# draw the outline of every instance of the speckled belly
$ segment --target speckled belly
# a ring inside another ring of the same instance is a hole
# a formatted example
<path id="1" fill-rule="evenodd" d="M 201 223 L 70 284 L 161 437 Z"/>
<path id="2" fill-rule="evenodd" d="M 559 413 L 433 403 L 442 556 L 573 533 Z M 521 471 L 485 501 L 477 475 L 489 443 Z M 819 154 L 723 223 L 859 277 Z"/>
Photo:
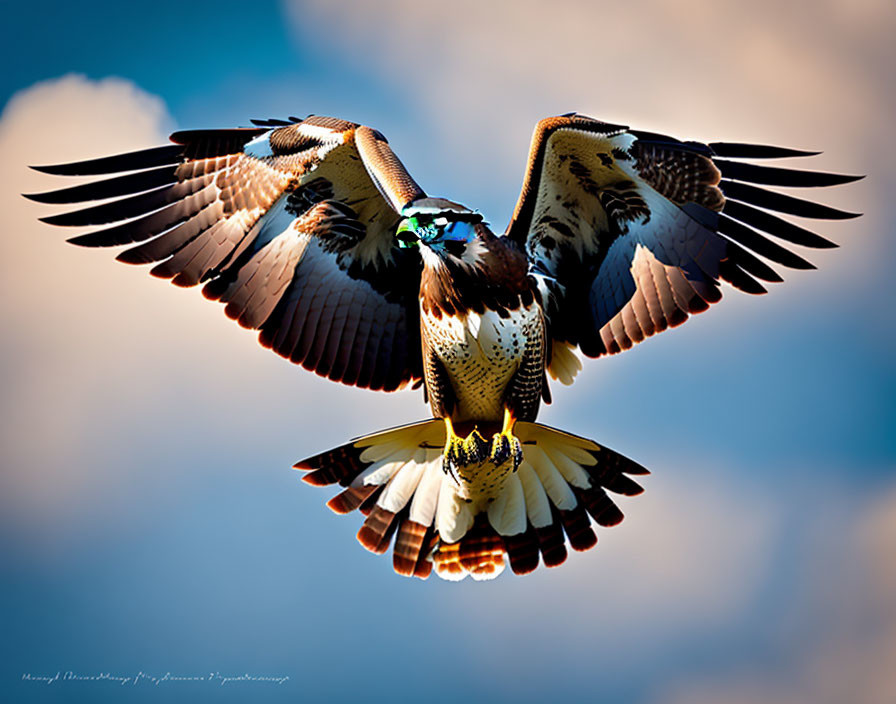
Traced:
<path id="1" fill-rule="evenodd" d="M 521 363 L 526 350 L 527 337 L 538 335 L 543 324 L 540 309 L 535 304 L 510 312 L 506 319 L 490 311 L 480 315 L 473 312 L 461 317 L 447 316 L 436 318 L 421 311 L 423 330 L 431 347 L 442 363 L 451 382 L 458 403 L 451 418 L 456 421 L 472 420 L 502 421 L 504 411 L 504 394 L 508 384 Z"/>

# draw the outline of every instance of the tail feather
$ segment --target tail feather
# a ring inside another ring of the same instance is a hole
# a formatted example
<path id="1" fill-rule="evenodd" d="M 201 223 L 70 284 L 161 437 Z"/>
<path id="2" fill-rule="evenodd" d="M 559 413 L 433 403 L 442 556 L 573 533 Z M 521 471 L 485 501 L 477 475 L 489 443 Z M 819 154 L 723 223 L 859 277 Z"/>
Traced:
<path id="1" fill-rule="evenodd" d="M 577 502 L 571 487 L 551 461 L 546 451 L 538 445 L 524 447 L 524 463 L 530 462 L 553 505 L 562 510 L 568 510 L 574 507 Z"/>
<path id="2" fill-rule="evenodd" d="M 436 458 L 428 462 L 423 471 L 417 490 L 412 498 L 410 510 L 410 520 L 425 526 L 431 526 L 434 522 L 444 475 L 441 463 L 441 457 L 437 456 Z"/>
<path id="3" fill-rule="evenodd" d="M 560 519 L 571 547 L 578 551 L 585 551 L 596 545 L 598 539 L 591 526 L 589 518 L 584 507 L 580 504 L 568 511 L 560 511 Z"/>
<path id="4" fill-rule="evenodd" d="M 401 523 L 396 536 L 393 554 L 393 567 L 396 572 L 405 576 L 413 576 L 422 555 L 429 527 L 409 519 Z"/>
<path id="5" fill-rule="evenodd" d="M 567 551 L 564 539 L 564 534 L 559 517 L 559 513 L 555 507 L 552 511 L 555 517 L 554 521 L 549 525 L 536 529 L 536 533 L 543 563 L 547 567 L 553 567 L 558 566 L 567 560 Z"/>
<path id="6" fill-rule="evenodd" d="M 380 555 L 388 550 L 392 536 L 397 527 L 396 514 L 378 505 L 374 505 L 357 535 L 359 541 L 365 548 Z"/>
<path id="7" fill-rule="evenodd" d="M 621 511 L 603 489 L 599 487 L 595 487 L 587 490 L 579 490 L 578 497 L 584 505 L 589 514 L 598 525 L 605 527 L 612 527 L 617 525 L 622 522 L 624 515 Z"/>
<path id="8" fill-rule="evenodd" d="M 423 579 L 426 579 L 432 571 L 433 567 L 433 561 L 432 557 L 436 550 L 439 544 L 439 538 L 433 526 L 430 526 L 427 532 L 421 552 L 416 564 L 413 576 Z"/>
<path id="9" fill-rule="evenodd" d="M 460 559 L 460 542 L 442 544 L 433 552 L 432 557 L 435 570 L 440 577 L 448 581 L 459 581 L 465 578 L 468 573 L 461 564 Z"/>
<path id="10" fill-rule="evenodd" d="M 350 487 L 332 498 L 326 505 L 337 514 L 346 514 L 360 507 L 368 497 L 379 488 L 374 485 L 369 486 L 355 487 Z"/>
<path id="11" fill-rule="evenodd" d="M 529 574 L 540 562 L 549 568 L 563 563 L 567 557 L 567 544 L 575 550 L 588 550 L 598 542 L 592 524 L 608 527 L 619 523 L 623 516 L 606 491 L 633 497 L 643 490 L 629 475 L 646 475 L 647 470 L 624 457 L 589 440 L 535 423 L 518 422 L 514 430 L 523 447 L 523 460 L 516 473 L 510 473 L 492 502 L 461 491 L 456 478 L 442 470 L 442 458 L 445 439 L 444 422 L 433 419 L 369 435 L 297 463 L 296 468 L 306 471 L 303 480 L 314 485 L 340 485 L 346 488 L 327 503 L 337 514 L 358 510 L 366 516 L 357 538 L 369 551 L 383 553 L 393 546 L 393 567 L 398 574 L 426 579 L 433 569 L 444 579 L 492 579 L 503 571 L 507 563 L 515 574 Z"/>
<path id="12" fill-rule="evenodd" d="M 372 510 L 377 504 L 379 497 L 383 493 L 384 486 L 377 486 L 373 492 L 363 501 L 358 510 L 365 516 L 369 516 Z"/>
<path id="13" fill-rule="evenodd" d="M 460 566 L 476 580 L 493 579 L 503 572 L 505 566 L 503 541 L 484 515 L 480 514 L 469 532 L 463 536 L 459 543 L 459 551 L 458 555 Z"/>
<path id="14" fill-rule="evenodd" d="M 303 476 L 303 481 L 315 486 L 324 486 L 337 483 L 347 486 L 349 482 L 344 480 L 348 477 L 354 477 L 360 460 L 361 450 L 350 445 L 345 445 L 320 454 L 295 465 L 296 469 L 314 470 Z"/>
<path id="15" fill-rule="evenodd" d="M 487 512 L 488 520 L 498 534 L 507 536 L 520 534 L 526 531 L 527 521 L 525 496 L 521 480 L 517 472 L 507 477 L 505 486 L 501 493 L 488 507 Z"/>
<path id="16" fill-rule="evenodd" d="M 518 575 L 528 574 L 536 569 L 539 563 L 539 541 L 535 530 L 530 524 L 524 533 L 504 537 L 504 547 L 507 553 L 512 571 Z"/>
<path id="17" fill-rule="evenodd" d="M 524 491 L 524 498 L 529 523 L 535 528 L 542 528 L 554 522 L 554 518 L 551 508 L 551 502 L 542 483 L 529 461 L 524 461 L 520 466 L 517 473 Z"/>

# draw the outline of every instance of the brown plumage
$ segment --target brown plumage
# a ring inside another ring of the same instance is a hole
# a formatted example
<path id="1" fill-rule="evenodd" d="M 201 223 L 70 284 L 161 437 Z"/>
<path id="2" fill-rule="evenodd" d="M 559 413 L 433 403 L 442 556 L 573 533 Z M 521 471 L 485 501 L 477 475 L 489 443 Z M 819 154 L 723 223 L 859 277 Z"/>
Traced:
<path id="1" fill-rule="evenodd" d="M 485 252 L 480 263 L 468 265 L 446 258 L 439 267 L 427 266 L 421 271 L 420 302 L 421 310 L 438 318 L 444 315 L 453 316 L 471 311 L 481 314 L 488 310 L 495 311 L 504 318 L 509 311 L 532 304 L 534 297 L 533 285 L 528 276 L 528 263 L 524 254 L 512 243 L 500 240 L 483 224 L 479 223 L 474 227 Z"/>
<path id="2" fill-rule="evenodd" d="M 550 400 L 547 373 L 569 384 L 580 365 L 572 349 L 591 357 L 621 352 L 719 302 L 723 280 L 748 293 L 765 293 L 764 283 L 782 281 L 769 263 L 804 270 L 813 266 L 785 245 L 827 248 L 834 243 L 775 214 L 841 220 L 855 215 L 764 187 L 825 187 L 850 182 L 857 177 L 763 166 L 749 161 L 809 156 L 809 152 L 740 143 L 701 144 L 570 114 L 541 120 L 535 128 L 521 193 L 503 237 L 496 237 L 477 212 L 445 199 L 429 197 L 409 174 L 381 132 L 334 117 L 256 121 L 254 127 L 176 132 L 171 145 L 37 170 L 62 176 L 93 175 L 99 179 L 28 197 L 40 202 L 87 204 L 42 220 L 64 227 L 100 226 L 70 241 L 88 247 L 124 246 L 119 261 L 152 265 L 151 273 L 183 287 L 197 286 L 241 326 L 258 331 L 259 343 L 304 368 L 344 384 L 383 391 L 422 385 L 435 419 L 370 435 L 296 464 L 310 485 L 343 487 L 327 504 L 338 513 L 357 511 L 366 516 L 357 539 L 376 554 L 393 547 L 393 568 L 401 575 L 492 578 L 508 564 L 517 575 L 565 562 L 568 548 L 587 550 L 598 542 L 594 526 L 615 526 L 624 518 L 610 494 L 637 495 L 642 487 L 630 478 L 647 470 L 596 443 L 535 423 L 542 400 Z"/>

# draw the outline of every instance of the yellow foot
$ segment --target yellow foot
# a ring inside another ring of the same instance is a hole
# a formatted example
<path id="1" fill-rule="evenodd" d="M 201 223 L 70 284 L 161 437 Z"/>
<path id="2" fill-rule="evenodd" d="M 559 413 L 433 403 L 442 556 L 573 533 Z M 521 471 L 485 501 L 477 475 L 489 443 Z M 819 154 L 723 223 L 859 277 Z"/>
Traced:
<path id="1" fill-rule="evenodd" d="M 513 460 L 512 471 L 516 471 L 523 459 L 523 454 L 521 444 L 513 434 L 515 419 L 509 409 L 505 409 L 502 431 L 493 436 L 488 458 L 494 465 L 499 466 L 511 459 Z"/>
<path id="2" fill-rule="evenodd" d="M 446 440 L 443 455 L 443 470 L 459 482 L 460 478 L 458 472 L 459 468 L 481 463 L 488 457 L 489 444 L 476 428 L 464 439 L 455 434 L 450 419 L 445 418 L 446 430 Z"/>
<path id="3" fill-rule="evenodd" d="M 520 441 L 508 429 L 493 436 L 490 450 L 488 456 L 489 461 L 498 466 L 499 466 L 512 459 L 513 463 L 512 471 L 516 471 L 523 459 L 523 453 Z"/>

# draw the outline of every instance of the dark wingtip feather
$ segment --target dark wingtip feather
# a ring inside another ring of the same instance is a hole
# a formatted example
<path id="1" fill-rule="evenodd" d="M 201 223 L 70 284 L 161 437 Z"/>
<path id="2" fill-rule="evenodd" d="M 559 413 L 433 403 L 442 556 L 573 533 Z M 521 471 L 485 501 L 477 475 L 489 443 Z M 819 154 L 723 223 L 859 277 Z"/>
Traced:
<path id="1" fill-rule="evenodd" d="M 64 213 L 48 216 L 44 216 L 37 219 L 40 221 L 51 225 L 62 226 L 83 226 L 97 223 L 85 222 L 79 221 L 77 217 L 79 211 Z"/>
<path id="2" fill-rule="evenodd" d="M 59 202 L 54 199 L 55 191 L 48 191 L 50 192 L 25 194 L 24 192 L 21 196 L 34 202 L 43 203 L 54 203 Z"/>
<path id="3" fill-rule="evenodd" d="M 182 147 L 174 144 L 145 149 L 121 154 L 62 164 L 33 166 L 31 168 L 42 173 L 67 176 L 107 174 L 128 171 L 132 171 L 179 163 L 182 153 Z"/>
<path id="4" fill-rule="evenodd" d="M 754 295 L 761 295 L 767 293 L 767 290 L 754 278 L 731 259 L 726 259 L 719 263 L 719 276 L 737 289 L 743 292 Z"/>
<path id="5" fill-rule="evenodd" d="M 604 486 L 611 491 L 625 496 L 632 497 L 640 495 L 645 491 L 643 487 L 624 475 L 621 474 L 605 482 Z"/>
<path id="6" fill-rule="evenodd" d="M 843 220 L 859 217 L 862 213 L 854 213 L 841 210 L 828 206 L 762 188 L 742 182 L 722 179 L 719 186 L 726 198 L 734 199 L 770 210 L 815 219 Z"/>
<path id="7" fill-rule="evenodd" d="M 777 283 L 783 282 L 783 279 L 778 272 L 754 255 L 753 255 L 733 242 L 729 241 L 727 245 L 728 258 L 731 264 L 736 268 L 741 269 L 749 275 L 768 282 Z M 766 292 L 763 288 L 762 292 Z"/>
<path id="8" fill-rule="evenodd" d="M 361 487 L 350 487 L 341 492 L 329 500 L 326 505 L 335 513 L 342 515 L 347 514 L 359 508 L 376 490 L 377 486 L 363 486 Z"/>
<path id="9" fill-rule="evenodd" d="M 250 119 L 250 122 L 254 125 L 260 127 L 276 127 L 287 126 L 291 124 L 291 122 L 275 118 L 271 118 L 267 119 Z"/>
<path id="10" fill-rule="evenodd" d="M 823 153 L 819 151 L 810 151 L 766 145 L 728 142 L 714 142 L 707 144 L 718 157 L 737 158 L 752 158 L 756 159 L 769 158 L 783 158 L 816 156 Z"/>
<path id="11" fill-rule="evenodd" d="M 137 265 L 150 263 L 154 260 L 139 253 L 138 248 L 133 248 L 121 252 L 115 257 L 116 261 L 128 264 Z"/>
<path id="12" fill-rule="evenodd" d="M 861 176 L 773 167 L 735 161 L 730 161 L 715 158 L 714 162 L 725 178 L 753 183 L 789 187 L 826 187 L 855 182 L 865 177 Z"/>
<path id="13" fill-rule="evenodd" d="M 628 474 L 642 476 L 652 474 L 649 470 L 641 465 L 627 458 L 627 462 L 623 470 L 623 473 Z"/>
<path id="14" fill-rule="evenodd" d="M 810 270 L 816 268 L 813 264 L 789 250 L 773 242 L 759 232 L 724 214 L 720 214 L 718 232 L 730 240 L 734 240 L 759 255 L 772 261 L 794 269 Z"/>
<path id="15" fill-rule="evenodd" d="M 67 239 L 66 242 L 77 246 L 86 247 L 94 247 L 98 246 L 93 235 L 96 233 L 88 233 L 81 235 L 72 237 Z"/>
<path id="16" fill-rule="evenodd" d="M 216 301 L 220 301 L 229 285 L 229 280 L 218 278 L 209 280 L 203 287 L 201 291 L 203 296 L 208 300 Z M 264 335 L 264 331 L 262 331 L 262 335 Z M 270 347 L 270 345 L 265 346 Z"/>
<path id="17" fill-rule="evenodd" d="M 301 477 L 302 481 L 312 486 L 328 486 L 331 482 L 312 471 L 306 474 Z M 298 466 L 295 468 L 304 470 L 307 468 Z"/>
<path id="18" fill-rule="evenodd" d="M 739 221 L 760 231 L 799 245 L 823 249 L 835 248 L 837 244 L 813 232 L 801 227 L 770 213 L 735 200 L 727 199 L 723 207 L 723 212 Z"/>

